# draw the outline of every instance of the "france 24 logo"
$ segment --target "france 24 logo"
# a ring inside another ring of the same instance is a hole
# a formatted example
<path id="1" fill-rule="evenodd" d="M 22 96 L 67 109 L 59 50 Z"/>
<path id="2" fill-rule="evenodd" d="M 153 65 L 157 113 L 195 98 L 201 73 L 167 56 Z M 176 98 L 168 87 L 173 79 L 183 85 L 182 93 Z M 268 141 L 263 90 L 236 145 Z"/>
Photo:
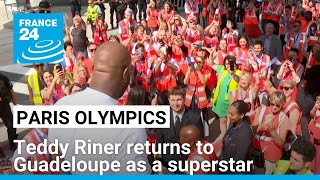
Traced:
<path id="1" fill-rule="evenodd" d="M 63 14 L 14 14 L 14 64 L 24 64 L 47 63 L 59 63 L 63 61 L 64 47 L 63 35 L 64 25 Z"/>

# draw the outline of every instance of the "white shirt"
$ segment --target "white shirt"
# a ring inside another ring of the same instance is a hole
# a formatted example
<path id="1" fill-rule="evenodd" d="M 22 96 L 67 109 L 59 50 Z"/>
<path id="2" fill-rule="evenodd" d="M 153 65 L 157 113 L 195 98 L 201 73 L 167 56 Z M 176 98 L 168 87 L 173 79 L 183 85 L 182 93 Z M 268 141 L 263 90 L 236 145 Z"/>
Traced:
<path id="1" fill-rule="evenodd" d="M 129 21 L 128 23 L 126 19 L 123 20 L 129 28 L 130 30 L 131 26 L 130 22 Z M 121 26 L 119 24 L 118 32 L 119 34 L 123 34 Z"/>
<path id="2" fill-rule="evenodd" d="M 259 57 L 256 56 L 257 64 L 258 62 L 258 67 L 261 67 L 263 60 L 263 56 L 265 56 L 265 54 L 264 54 Z M 270 62 L 268 65 L 267 63 L 267 68 L 269 72 L 271 71 L 271 67 Z"/>
<path id="3" fill-rule="evenodd" d="M 106 161 L 111 162 L 116 160 L 121 163 L 120 172 L 115 172 L 109 171 L 104 174 L 128 174 L 132 173 L 137 174 L 151 174 L 151 169 L 146 154 L 139 155 L 131 151 L 129 155 L 127 154 L 126 145 L 127 143 L 131 143 L 135 144 L 139 143 L 143 144 L 146 142 L 147 138 L 146 132 L 144 128 L 138 129 L 127 128 L 117 129 L 106 129 L 100 128 L 96 129 L 49 129 L 49 141 L 52 142 L 58 138 L 60 143 L 69 143 L 69 147 L 65 159 L 71 161 L 72 156 L 75 156 L 77 162 L 82 160 L 87 162 L 90 161 Z M 75 105 L 75 109 L 77 105 L 116 105 L 118 101 L 105 94 L 90 88 L 85 89 L 87 90 L 62 98 L 55 105 Z M 104 147 L 104 144 L 110 143 L 114 144 L 117 143 L 121 143 L 122 146 L 119 149 L 119 153 L 117 154 L 108 155 L 104 153 L 100 154 L 88 155 L 81 152 L 77 155 L 75 153 L 75 140 L 83 140 L 87 142 L 90 138 L 92 143 L 101 143 Z M 136 162 L 141 161 L 147 162 L 146 169 L 148 169 L 144 172 L 128 172 L 126 169 L 126 163 L 131 160 Z M 99 172 L 89 172 L 88 170 L 84 172 L 80 172 L 76 170 L 76 172 L 72 172 L 72 174 L 99 174 Z"/>
<path id="4" fill-rule="evenodd" d="M 174 111 L 173 112 L 173 117 L 174 125 L 176 122 L 176 116 L 178 116 L 180 120 L 180 122 L 182 122 L 182 118 L 185 112 L 185 108 L 183 111 L 184 112 L 182 112 L 179 114 Z"/>
<path id="5" fill-rule="evenodd" d="M 185 3 L 185 13 L 188 14 L 193 14 L 191 15 L 196 14 L 197 14 L 199 10 L 199 8 L 195 1 L 193 2 L 190 1 L 191 11 L 187 8 L 187 6 L 188 2 Z M 195 5 L 196 7 L 195 11 L 193 11 L 193 8 Z"/>

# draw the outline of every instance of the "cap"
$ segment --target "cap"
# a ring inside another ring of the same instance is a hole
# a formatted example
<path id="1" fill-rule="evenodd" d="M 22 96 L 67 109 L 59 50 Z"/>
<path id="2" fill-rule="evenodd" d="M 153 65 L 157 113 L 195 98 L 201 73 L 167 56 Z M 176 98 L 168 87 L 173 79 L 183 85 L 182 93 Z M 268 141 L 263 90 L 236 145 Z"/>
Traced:
<path id="1" fill-rule="evenodd" d="M 130 8 L 127 8 L 125 11 L 125 15 L 127 15 L 131 16 L 133 12 Z"/>

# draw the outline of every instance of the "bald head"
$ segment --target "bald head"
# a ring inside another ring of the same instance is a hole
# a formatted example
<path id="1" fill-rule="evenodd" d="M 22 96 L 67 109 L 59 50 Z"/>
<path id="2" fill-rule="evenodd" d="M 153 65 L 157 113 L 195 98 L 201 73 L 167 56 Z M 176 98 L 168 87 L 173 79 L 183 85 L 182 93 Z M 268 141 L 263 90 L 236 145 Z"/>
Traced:
<path id="1" fill-rule="evenodd" d="M 182 127 L 180 131 L 180 139 L 181 143 L 187 143 L 191 145 L 189 146 L 193 146 L 197 141 L 201 140 L 200 137 L 200 131 L 196 126 L 192 125 L 187 125 L 189 126 Z"/>
<path id="2" fill-rule="evenodd" d="M 94 63 L 95 71 L 98 71 L 108 73 L 113 73 L 113 71 L 118 71 L 118 70 L 127 68 L 130 64 L 131 58 L 127 48 L 121 44 L 117 42 L 106 42 L 108 43 L 104 43 L 98 47 L 96 53 L 95 51 Z"/>
<path id="3" fill-rule="evenodd" d="M 100 45 L 95 53 L 94 58 L 94 68 L 92 76 L 92 81 L 90 87 L 94 89 L 104 93 L 116 99 L 120 98 L 124 92 L 128 85 L 130 77 L 130 73 L 129 66 L 130 68 L 131 58 L 128 49 L 121 44 L 117 42 L 107 42 Z"/>

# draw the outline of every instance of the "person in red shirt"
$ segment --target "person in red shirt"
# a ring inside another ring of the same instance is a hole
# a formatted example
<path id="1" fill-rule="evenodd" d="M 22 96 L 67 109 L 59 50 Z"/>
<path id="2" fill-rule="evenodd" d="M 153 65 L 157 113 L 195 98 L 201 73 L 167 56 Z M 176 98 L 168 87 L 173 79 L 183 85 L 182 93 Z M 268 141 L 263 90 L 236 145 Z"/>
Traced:
<path id="1" fill-rule="evenodd" d="M 88 74 L 91 75 L 93 67 L 93 65 L 94 55 L 97 48 L 97 44 L 96 44 L 92 42 L 90 43 L 89 44 L 87 50 L 88 48 L 88 54 L 89 58 L 83 61 L 83 63 L 87 69 L 88 70 Z"/>
<path id="2" fill-rule="evenodd" d="M 190 62 L 189 68 L 184 79 L 184 84 L 188 85 L 185 101 L 185 105 L 191 109 L 198 114 L 199 114 L 200 116 L 202 111 L 203 119 L 208 121 L 207 116 L 207 107 L 209 103 L 206 94 L 205 87 L 206 89 L 206 84 L 210 76 L 210 71 L 204 68 L 205 62 L 201 57 L 196 57 L 194 58 L 188 57 L 188 59 L 192 60 L 193 58 L 194 62 Z"/>

